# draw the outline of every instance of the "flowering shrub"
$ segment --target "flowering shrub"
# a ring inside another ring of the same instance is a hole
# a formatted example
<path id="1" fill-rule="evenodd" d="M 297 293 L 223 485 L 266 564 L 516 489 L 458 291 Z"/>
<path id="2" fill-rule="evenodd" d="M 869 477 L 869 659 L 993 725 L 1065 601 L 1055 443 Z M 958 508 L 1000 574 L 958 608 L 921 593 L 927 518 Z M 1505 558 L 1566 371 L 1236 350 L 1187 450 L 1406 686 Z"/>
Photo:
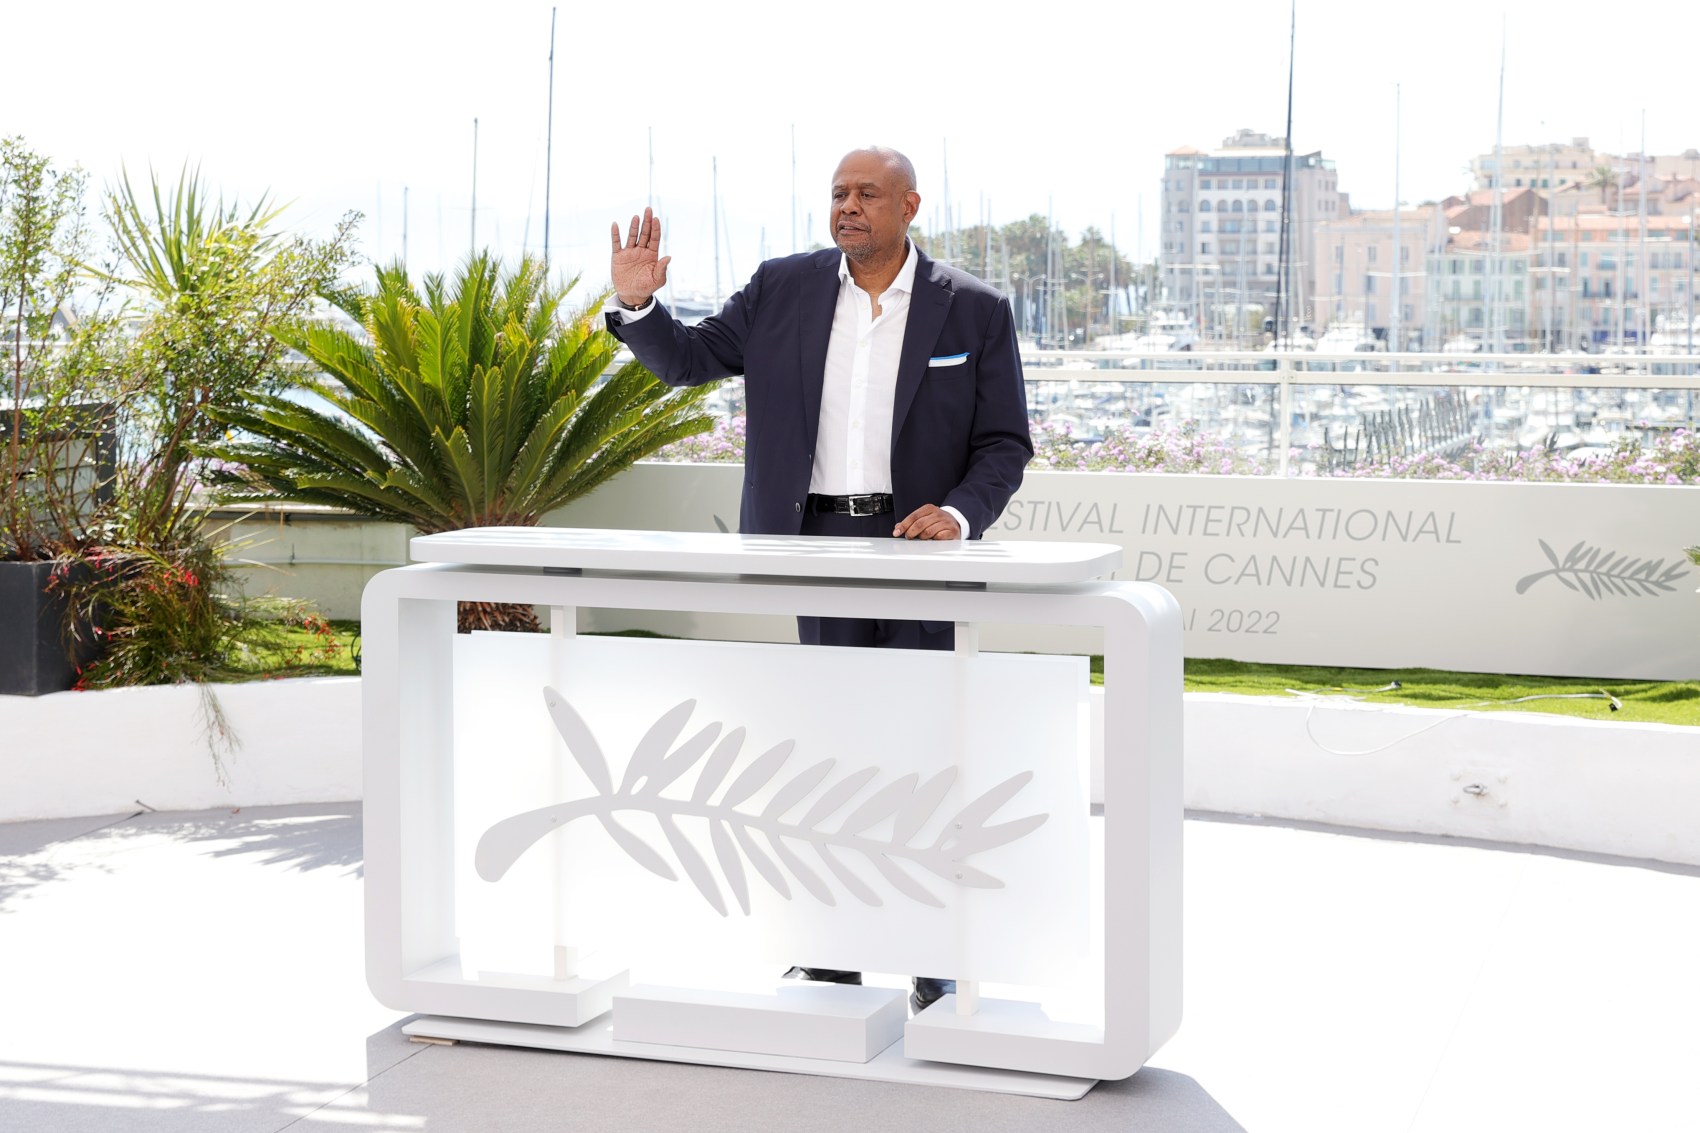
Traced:
<path id="1" fill-rule="evenodd" d="M 1523 450 L 1493 450 L 1475 443 L 1456 457 L 1423 456 L 1399 457 L 1332 474 L 1338 477 L 1563 482 L 1601 482 L 1674 485 L 1700 483 L 1700 435 L 1679 429 L 1657 438 L 1651 446 L 1643 447 L 1635 437 L 1622 437 L 1610 452 L 1575 456 L 1543 449 Z"/>
<path id="2" fill-rule="evenodd" d="M 1267 471 L 1262 463 L 1239 452 L 1222 437 L 1202 434 L 1195 423 L 1188 421 L 1176 428 L 1157 428 L 1142 432 L 1116 425 L 1105 430 L 1100 438 L 1076 439 L 1071 424 L 1030 423 L 1035 455 L 1029 467 L 1036 470 L 1241 474 L 1261 475 Z"/>
<path id="3" fill-rule="evenodd" d="M 741 414 L 734 417 L 718 417 L 711 431 L 694 435 L 666 446 L 657 452 L 651 459 L 683 463 L 740 462 L 744 459 L 746 431 L 746 418 Z"/>
<path id="4" fill-rule="evenodd" d="M 1574 456 L 1542 449 L 1520 450 L 1487 449 L 1477 442 L 1453 456 L 1423 455 L 1395 457 L 1329 473 L 1316 472 L 1303 449 L 1291 451 L 1293 475 L 1329 475 L 1340 478 L 1373 478 L 1669 484 L 1700 484 L 1700 434 L 1677 428 L 1644 448 L 1635 436 L 1623 437 L 1609 453 Z M 1270 475 L 1274 470 L 1267 461 L 1238 451 L 1226 438 L 1202 433 L 1195 422 L 1140 431 L 1125 427 L 1110 427 L 1100 436 L 1077 439 L 1070 424 L 1030 423 L 1035 452 L 1030 468 L 1040 470 Z M 720 418 L 712 431 L 666 446 L 654 459 L 679 462 L 735 462 L 744 459 L 745 417 Z"/>

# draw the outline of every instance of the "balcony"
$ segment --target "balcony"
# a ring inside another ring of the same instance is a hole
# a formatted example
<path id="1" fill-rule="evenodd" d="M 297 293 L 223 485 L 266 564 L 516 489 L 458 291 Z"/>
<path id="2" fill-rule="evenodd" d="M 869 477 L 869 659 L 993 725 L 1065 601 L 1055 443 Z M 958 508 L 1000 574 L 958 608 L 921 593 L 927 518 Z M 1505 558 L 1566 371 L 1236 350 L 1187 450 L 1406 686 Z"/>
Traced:
<path id="1" fill-rule="evenodd" d="M 1184 1021 L 1180 1033 L 1133 1079 L 1100 1085 L 1078 1103 L 485 1047 L 413 1045 L 366 990 L 362 968 L 362 852 L 353 682 L 341 682 L 307 712 L 270 709 L 223 786 L 190 805 L 169 800 L 161 773 L 136 764 L 151 731 L 92 721 L 91 701 L 66 700 L 111 762 L 93 771 L 23 728 L 7 727 L 15 765 L 50 766 L 104 790 L 101 816 L 0 823 L 0 1004 L 0 1127 L 26 1130 L 589 1129 L 1161 1129 L 1447 1133 L 1682 1128 L 1700 1109 L 1700 1041 L 1687 1021 L 1700 1011 L 1699 768 L 1685 730 L 1594 724 L 1562 742 L 1550 718 L 1486 724 L 1448 714 L 1188 697 Z M 1243 492 L 1302 469 L 1280 463 L 1321 419 L 1310 397 L 1347 381 L 1364 400 L 1424 386 L 1485 391 L 1496 419 L 1563 426 L 1557 392 L 1578 387 L 1682 418 L 1696 380 L 1686 359 L 1586 356 L 1606 373 L 1578 374 L 1543 356 L 1034 353 L 1031 397 L 1042 419 L 1083 413 L 1143 385 L 1214 418 L 1231 442 L 1268 460 L 1263 476 L 1224 479 Z M 285 738 L 263 776 L 260 751 L 291 715 L 307 731 Z M 667 469 L 700 479 L 707 499 L 735 469 Z M 205 754 L 176 739 L 175 755 L 201 783 Z M 1597 635 L 1606 618 L 1590 607 L 1571 629 Z M 315 795 L 306 768 L 335 764 Z M 271 806 L 285 790 L 316 801 Z M 1515 746 L 1523 763 L 1488 766 Z M 1637 416 L 1608 421 L 1629 436 Z"/>

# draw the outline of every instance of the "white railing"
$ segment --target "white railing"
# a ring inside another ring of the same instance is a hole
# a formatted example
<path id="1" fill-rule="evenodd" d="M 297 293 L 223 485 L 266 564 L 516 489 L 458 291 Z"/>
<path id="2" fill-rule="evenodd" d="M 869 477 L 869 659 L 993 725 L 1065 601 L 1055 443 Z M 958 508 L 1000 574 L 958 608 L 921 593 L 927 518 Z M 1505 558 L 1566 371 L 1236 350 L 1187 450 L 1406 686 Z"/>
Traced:
<path id="1" fill-rule="evenodd" d="M 1098 385 L 1157 385 L 1202 383 L 1274 386 L 1275 426 L 1272 444 L 1281 476 L 1289 471 L 1294 387 L 1323 386 L 1441 387 L 1475 391 L 1558 389 L 1615 389 L 1653 392 L 1687 391 L 1686 422 L 1695 424 L 1694 391 L 1700 391 L 1700 355 L 1640 354 L 1492 354 L 1355 352 L 1349 353 L 1229 351 L 1150 352 L 1023 349 L 1022 356 L 1027 383 L 1042 384 L 1062 382 Z"/>

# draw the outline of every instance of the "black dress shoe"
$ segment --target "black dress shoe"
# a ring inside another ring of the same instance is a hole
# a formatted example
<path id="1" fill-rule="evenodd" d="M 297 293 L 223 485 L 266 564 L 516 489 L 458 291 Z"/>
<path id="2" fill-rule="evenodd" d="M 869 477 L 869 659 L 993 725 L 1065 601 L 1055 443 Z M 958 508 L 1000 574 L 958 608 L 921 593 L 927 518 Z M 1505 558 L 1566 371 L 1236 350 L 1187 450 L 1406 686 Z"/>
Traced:
<path id="1" fill-rule="evenodd" d="M 863 981 L 861 972 L 844 970 L 817 968 L 793 967 L 784 973 L 783 978 L 792 978 L 820 982 L 854 985 L 861 985 Z"/>
<path id="2" fill-rule="evenodd" d="M 925 977 L 913 977 L 913 990 L 909 998 L 913 1012 L 918 1015 L 946 994 L 955 994 L 957 982 L 953 979 L 941 979 Z"/>

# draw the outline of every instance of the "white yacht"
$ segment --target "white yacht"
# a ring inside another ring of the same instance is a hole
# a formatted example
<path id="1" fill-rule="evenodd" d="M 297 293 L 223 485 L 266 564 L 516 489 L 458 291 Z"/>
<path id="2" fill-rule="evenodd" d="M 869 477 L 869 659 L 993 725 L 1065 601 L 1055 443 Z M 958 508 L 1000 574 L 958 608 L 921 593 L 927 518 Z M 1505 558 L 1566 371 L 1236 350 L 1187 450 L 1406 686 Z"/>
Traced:
<path id="1" fill-rule="evenodd" d="M 1142 352 L 1190 351 L 1198 344 L 1199 338 L 1190 320 L 1183 313 L 1156 311 L 1150 314 L 1147 332 L 1134 339 L 1134 349 Z"/>

